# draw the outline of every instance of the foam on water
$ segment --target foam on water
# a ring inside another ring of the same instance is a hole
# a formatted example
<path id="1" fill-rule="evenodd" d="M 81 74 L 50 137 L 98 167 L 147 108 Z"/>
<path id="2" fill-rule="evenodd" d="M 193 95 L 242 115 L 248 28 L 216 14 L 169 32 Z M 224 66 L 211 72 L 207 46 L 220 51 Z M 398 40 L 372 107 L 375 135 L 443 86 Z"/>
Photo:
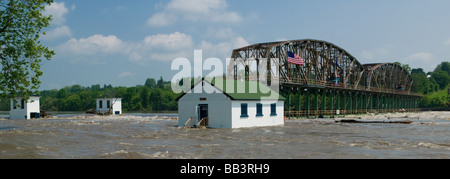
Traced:
<path id="1" fill-rule="evenodd" d="M 393 124 L 351 124 L 335 123 L 333 119 L 324 119 L 288 120 L 284 127 L 251 128 L 237 129 L 188 129 L 177 127 L 177 121 L 171 116 L 167 117 L 138 115 L 108 116 L 68 116 L 28 121 L 22 120 L 0 120 L 0 158 L 142 158 L 146 159 L 159 158 L 183 159 L 188 158 L 287 158 L 434 158 L 450 158 L 450 136 L 448 112 L 434 113 L 416 113 L 368 116 L 367 118 L 378 118 L 382 120 L 401 119 L 414 120 L 413 125 Z"/>

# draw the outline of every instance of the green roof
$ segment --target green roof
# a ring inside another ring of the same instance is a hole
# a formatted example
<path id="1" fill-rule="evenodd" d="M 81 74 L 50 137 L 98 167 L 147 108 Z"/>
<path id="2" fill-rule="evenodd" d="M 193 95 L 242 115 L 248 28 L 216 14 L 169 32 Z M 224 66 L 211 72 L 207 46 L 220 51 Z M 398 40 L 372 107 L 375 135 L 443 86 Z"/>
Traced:
<path id="1" fill-rule="evenodd" d="M 222 85 L 217 85 L 217 80 L 213 80 L 213 83 L 207 80 L 203 80 L 203 81 L 211 84 L 233 100 L 285 100 L 285 98 L 275 91 L 264 84 L 256 81 L 250 81 L 228 80 L 224 80 Z M 184 94 L 176 99 L 178 100 L 186 94 Z M 195 85 L 190 89 L 202 82 L 202 80 Z M 226 86 L 228 85 L 233 85 L 230 87 Z"/>

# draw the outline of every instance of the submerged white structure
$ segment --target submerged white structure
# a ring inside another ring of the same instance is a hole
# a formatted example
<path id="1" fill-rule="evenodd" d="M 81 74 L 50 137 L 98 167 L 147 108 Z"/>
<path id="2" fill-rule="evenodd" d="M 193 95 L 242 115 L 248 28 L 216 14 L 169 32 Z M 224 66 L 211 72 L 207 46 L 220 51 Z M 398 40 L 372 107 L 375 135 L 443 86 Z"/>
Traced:
<path id="1" fill-rule="evenodd" d="M 111 110 L 111 114 L 114 115 L 119 115 L 123 114 L 122 111 L 122 99 L 120 98 L 100 98 L 96 100 L 96 111 L 99 112 L 106 114 L 107 113 Z"/>
<path id="2" fill-rule="evenodd" d="M 28 100 L 26 100 L 21 97 L 18 97 L 14 99 L 11 99 L 10 108 L 11 106 L 10 115 L 10 119 L 28 119 L 26 120 L 40 118 L 40 97 L 31 97 L 30 96 Z"/>
<path id="3" fill-rule="evenodd" d="M 178 123 L 179 127 L 194 127 L 199 125 L 211 128 L 243 128 L 254 127 L 275 126 L 284 125 L 284 98 L 277 93 L 266 86 L 258 82 L 247 82 L 235 81 L 228 83 L 243 83 L 247 86 L 257 86 L 265 91 L 270 91 L 270 97 L 260 92 L 249 93 L 249 89 L 244 92 L 239 94 L 237 90 L 230 92 L 225 92 L 225 88 L 216 86 L 209 81 L 203 80 L 195 85 L 190 91 L 177 98 L 179 109 L 179 114 Z M 217 91 L 212 93 L 212 91 Z"/>

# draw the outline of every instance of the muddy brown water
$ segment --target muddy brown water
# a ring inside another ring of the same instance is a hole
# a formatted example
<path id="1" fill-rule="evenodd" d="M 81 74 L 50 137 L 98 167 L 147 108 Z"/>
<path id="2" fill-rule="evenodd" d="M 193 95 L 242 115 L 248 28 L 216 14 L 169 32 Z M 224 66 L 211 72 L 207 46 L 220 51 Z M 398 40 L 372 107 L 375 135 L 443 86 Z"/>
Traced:
<path id="1" fill-rule="evenodd" d="M 337 123 L 329 119 L 306 119 L 286 121 L 285 126 L 275 127 L 235 129 L 187 129 L 177 127 L 177 121 L 169 118 L 165 118 L 145 116 L 125 115 L 120 117 L 72 116 L 57 117 L 52 119 L 28 120 L 12 120 L 0 119 L 0 158 L 63 159 L 155 159 L 266 159 L 353 158 L 450 158 L 450 121 L 446 118 L 449 113 L 441 113 L 445 117 L 430 119 L 411 119 L 415 122 L 409 125 L 401 124 L 353 124 Z"/>

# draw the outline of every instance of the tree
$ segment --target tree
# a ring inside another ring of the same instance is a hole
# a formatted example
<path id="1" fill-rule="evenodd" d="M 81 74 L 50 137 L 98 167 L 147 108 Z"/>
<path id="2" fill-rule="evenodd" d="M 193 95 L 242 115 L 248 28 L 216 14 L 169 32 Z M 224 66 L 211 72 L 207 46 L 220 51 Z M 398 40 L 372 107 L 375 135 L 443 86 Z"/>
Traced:
<path id="1" fill-rule="evenodd" d="M 412 69 L 411 74 L 420 74 L 426 76 L 426 74 L 422 68 L 418 68 L 416 69 Z"/>
<path id="2" fill-rule="evenodd" d="M 147 88 L 152 88 L 156 86 L 156 82 L 155 79 L 151 78 L 148 78 L 145 83 L 145 86 L 149 87 Z"/>
<path id="3" fill-rule="evenodd" d="M 152 106 L 153 111 L 159 111 L 163 109 L 162 102 L 162 98 L 161 94 L 160 89 L 154 89 L 151 93 L 150 98 L 149 96 L 150 103 Z"/>
<path id="4" fill-rule="evenodd" d="M 129 107 L 130 109 L 128 110 L 134 111 L 138 111 L 142 110 L 143 107 L 142 106 L 140 96 L 137 94 L 136 94 L 132 96 L 131 99 L 131 103 L 128 105 L 130 105 Z"/>
<path id="5" fill-rule="evenodd" d="M 148 87 L 144 86 L 141 92 L 140 97 L 142 101 L 141 102 L 142 106 L 145 110 L 148 109 L 149 105 L 149 96 L 150 91 Z"/>
<path id="6" fill-rule="evenodd" d="M 136 93 L 136 87 L 130 87 L 125 90 L 125 92 L 122 97 L 123 105 L 121 105 L 125 108 L 124 109 L 128 110 L 132 110 L 132 107 L 130 107 L 134 104 L 132 104 L 132 100 L 133 96 L 134 96 L 138 95 Z"/>
<path id="7" fill-rule="evenodd" d="M 162 89 L 164 86 L 164 81 L 162 75 L 159 80 L 157 82 L 157 87 Z"/>
<path id="8" fill-rule="evenodd" d="M 396 64 L 400 66 L 409 73 L 412 73 L 411 66 L 410 68 L 409 64 L 402 64 L 399 62 L 394 62 L 394 64 Z"/>
<path id="9" fill-rule="evenodd" d="M 421 93 L 425 93 L 426 90 L 428 85 L 428 80 L 425 75 L 426 74 L 418 73 L 414 73 L 410 75 L 413 78 L 414 82 L 413 88 L 413 92 Z"/>
<path id="10" fill-rule="evenodd" d="M 429 77 L 431 78 L 428 78 L 427 90 L 425 94 L 434 92 L 439 90 L 439 85 L 433 77 Z"/>
<path id="11" fill-rule="evenodd" d="M 450 62 L 443 62 L 437 66 L 434 71 L 434 72 L 443 71 L 447 73 L 449 76 L 450 74 Z"/>
<path id="12" fill-rule="evenodd" d="M 64 110 L 71 111 L 83 111 L 82 106 L 83 106 L 82 101 L 79 95 L 77 94 L 73 94 L 69 96 L 65 101 L 64 107 L 67 108 Z"/>
<path id="13" fill-rule="evenodd" d="M 438 72 L 433 72 L 432 74 L 432 78 L 434 78 L 439 86 L 441 90 L 446 88 L 446 87 L 450 82 L 450 76 L 447 72 L 440 70 L 436 71 Z"/>
<path id="14" fill-rule="evenodd" d="M 50 50 L 39 41 L 42 29 L 50 25 L 51 18 L 43 15 L 46 5 L 50 5 L 54 0 L 0 0 L 0 89 L 0 97 L 7 99 L 14 98 L 19 95 L 26 98 L 34 93 L 39 93 L 40 83 L 40 78 L 43 74 L 40 66 L 43 58 L 49 60 L 55 55 L 54 51 Z"/>

